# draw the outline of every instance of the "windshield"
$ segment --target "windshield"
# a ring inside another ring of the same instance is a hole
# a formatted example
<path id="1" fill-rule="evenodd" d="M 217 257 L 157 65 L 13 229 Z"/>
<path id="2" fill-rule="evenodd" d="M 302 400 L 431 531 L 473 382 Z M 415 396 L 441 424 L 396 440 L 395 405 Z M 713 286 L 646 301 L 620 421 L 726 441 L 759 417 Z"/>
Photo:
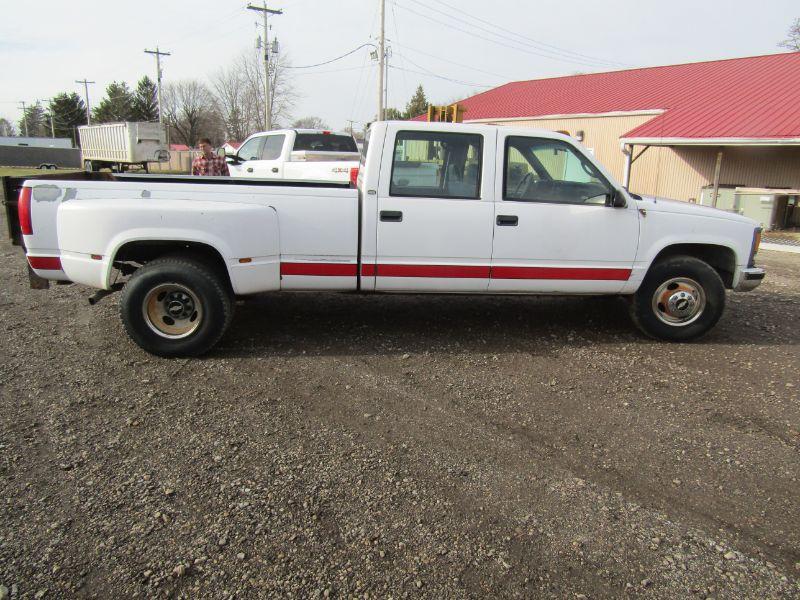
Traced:
<path id="1" fill-rule="evenodd" d="M 356 144 L 353 138 L 345 135 L 325 134 L 312 134 L 298 133 L 294 145 L 293 151 L 319 151 L 342 152 L 358 152 Z"/>

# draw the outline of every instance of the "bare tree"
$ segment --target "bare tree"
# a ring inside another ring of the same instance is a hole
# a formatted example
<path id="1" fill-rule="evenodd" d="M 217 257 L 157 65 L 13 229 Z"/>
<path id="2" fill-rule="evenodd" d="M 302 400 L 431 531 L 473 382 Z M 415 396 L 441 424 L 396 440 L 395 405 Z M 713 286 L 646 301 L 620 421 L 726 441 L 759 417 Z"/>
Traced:
<path id="1" fill-rule="evenodd" d="M 279 128 L 290 119 L 293 106 L 298 97 L 288 75 L 287 65 L 289 61 L 287 55 L 281 55 L 277 61 L 273 60 L 270 65 L 271 120 L 274 128 Z M 255 53 L 247 52 L 241 56 L 239 63 L 247 89 L 248 124 L 253 128 L 250 132 L 263 131 L 266 126 L 263 113 L 264 99 L 264 67 Z"/>
<path id="2" fill-rule="evenodd" d="M 4 118 L 0 118 L 0 136 L 17 136 L 16 130 L 13 123 L 11 123 L 8 119 Z"/>
<path id="3" fill-rule="evenodd" d="M 194 147 L 200 137 L 210 137 L 214 143 L 220 143 L 224 135 L 224 126 L 218 110 L 215 97 L 206 85 L 197 79 L 187 79 L 165 85 L 162 97 L 164 117 L 170 128 L 174 139 L 181 140 L 190 147 Z"/>
<path id="4" fill-rule="evenodd" d="M 245 51 L 227 67 L 220 70 L 212 77 L 212 84 L 228 137 L 237 140 L 242 140 L 250 134 L 265 129 L 264 110 L 264 69 L 259 56 L 251 51 Z M 272 99 L 272 122 L 276 128 L 289 121 L 292 108 L 297 99 L 297 95 L 289 79 L 286 67 L 289 58 L 282 55 L 277 61 L 273 60 L 270 64 L 270 91 Z"/>
<path id="5" fill-rule="evenodd" d="M 218 70 L 212 78 L 212 83 L 221 115 L 224 122 L 228 139 L 236 141 L 243 141 L 252 130 L 248 122 L 248 116 L 249 112 L 247 102 L 248 91 L 240 63 L 234 63 L 229 66 Z"/>
<path id="6" fill-rule="evenodd" d="M 308 116 L 294 121 L 291 125 L 292 128 L 299 129 L 330 129 L 329 125 L 319 117 L 313 116 Z"/>
<path id="7" fill-rule="evenodd" d="M 788 30 L 788 38 L 779 43 L 778 46 L 794 51 L 800 51 L 800 18 L 797 18 Z"/>

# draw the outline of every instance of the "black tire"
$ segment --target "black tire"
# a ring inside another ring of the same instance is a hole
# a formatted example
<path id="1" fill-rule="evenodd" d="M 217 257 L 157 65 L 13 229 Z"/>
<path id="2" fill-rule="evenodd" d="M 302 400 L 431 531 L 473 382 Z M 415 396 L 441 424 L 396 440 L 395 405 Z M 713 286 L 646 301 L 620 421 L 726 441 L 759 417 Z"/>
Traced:
<path id="1" fill-rule="evenodd" d="M 660 261 L 651 266 L 641 286 L 632 299 L 630 306 L 631 317 L 638 328 L 648 336 L 665 341 L 690 341 L 703 336 L 718 322 L 724 310 L 726 297 L 724 285 L 718 273 L 704 261 L 688 256 L 673 256 Z"/>
<path id="2" fill-rule="evenodd" d="M 120 315 L 126 331 L 133 341 L 147 352 L 164 357 L 187 356 L 197 356 L 210 350 L 222 337 L 230 324 L 233 313 L 233 298 L 229 290 L 229 285 L 215 269 L 200 260 L 188 256 L 174 255 L 155 260 L 138 269 L 124 287 L 120 302 Z"/>

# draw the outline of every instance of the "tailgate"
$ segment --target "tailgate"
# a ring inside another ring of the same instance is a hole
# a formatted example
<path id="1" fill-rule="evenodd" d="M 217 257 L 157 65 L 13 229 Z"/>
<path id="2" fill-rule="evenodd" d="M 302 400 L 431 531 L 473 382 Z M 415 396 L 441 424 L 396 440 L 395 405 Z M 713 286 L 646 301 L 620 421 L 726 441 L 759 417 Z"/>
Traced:
<path id="1" fill-rule="evenodd" d="M 26 180 L 84 180 L 111 179 L 110 174 L 91 173 L 81 172 L 53 173 L 38 175 L 18 176 L 2 176 L 3 203 L 5 208 L 7 234 L 13 245 L 23 246 L 19 222 L 17 205 L 18 201 L 19 190 Z"/>

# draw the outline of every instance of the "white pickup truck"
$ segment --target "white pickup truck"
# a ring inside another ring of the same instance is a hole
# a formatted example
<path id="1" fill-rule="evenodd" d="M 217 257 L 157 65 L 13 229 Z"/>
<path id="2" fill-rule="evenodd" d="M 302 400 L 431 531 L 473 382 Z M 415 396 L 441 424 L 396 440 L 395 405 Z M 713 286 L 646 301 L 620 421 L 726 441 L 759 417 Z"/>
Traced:
<path id="1" fill-rule="evenodd" d="M 355 140 L 352 135 L 325 130 L 305 129 L 288 129 L 258 133 L 251 136 L 244 141 L 235 155 L 228 155 L 227 160 L 231 177 L 237 177 L 318 181 L 333 181 L 348 182 L 357 172 L 359 165 L 359 153 Z"/>
<path id="2" fill-rule="evenodd" d="M 121 287 L 114 282 L 129 275 L 120 300 L 121 318 L 130 337 L 146 351 L 165 356 L 196 355 L 207 351 L 220 339 L 231 321 L 235 296 L 281 290 L 422 293 L 529 294 L 607 294 L 628 296 L 633 320 L 647 335 L 666 340 L 691 340 L 707 332 L 721 318 L 728 289 L 746 291 L 759 285 L 765 272 L 753 264 L 761 233 L 755 221 L 719 210 L 681 202 L 641 199 L 628 193 L 573 139 L 550 131 L 465 124 L 384 122 L 373 124 L 365 146 L 356 189 L 347 184 L 169 176 L 103 174 L 105 180 L 26 180 L 19 194 L 19 221 L 30 267 L 42 278 L 74 282 L 108 291 Z"/>

